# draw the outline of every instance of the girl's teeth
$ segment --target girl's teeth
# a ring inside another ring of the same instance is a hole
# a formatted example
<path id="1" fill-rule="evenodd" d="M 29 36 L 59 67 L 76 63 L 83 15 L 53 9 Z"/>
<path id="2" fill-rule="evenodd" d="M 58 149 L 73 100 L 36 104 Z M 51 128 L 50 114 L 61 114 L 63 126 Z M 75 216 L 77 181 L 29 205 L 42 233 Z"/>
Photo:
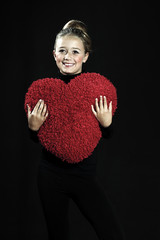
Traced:
<path id="1" fill-rule="evenodd" d="M 70 67 L 68 66 L 73 66 L 73 64 L 65 63 L 64 65 Z"/>

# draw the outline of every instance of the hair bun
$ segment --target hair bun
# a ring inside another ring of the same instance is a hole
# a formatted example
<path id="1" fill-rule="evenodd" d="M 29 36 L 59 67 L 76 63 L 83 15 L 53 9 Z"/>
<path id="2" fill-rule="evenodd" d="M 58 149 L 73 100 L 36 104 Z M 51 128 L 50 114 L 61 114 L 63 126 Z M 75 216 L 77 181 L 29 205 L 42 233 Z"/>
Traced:
<path id="1" fill-rule="evenodd" d="M 82 21 L 78 20 L 71 20 L 69 21 L 64 25 L 63 30 L 68 28 L 77 29 L 81 30 L 82 32 L 87 33 L 87 26 Z"/>

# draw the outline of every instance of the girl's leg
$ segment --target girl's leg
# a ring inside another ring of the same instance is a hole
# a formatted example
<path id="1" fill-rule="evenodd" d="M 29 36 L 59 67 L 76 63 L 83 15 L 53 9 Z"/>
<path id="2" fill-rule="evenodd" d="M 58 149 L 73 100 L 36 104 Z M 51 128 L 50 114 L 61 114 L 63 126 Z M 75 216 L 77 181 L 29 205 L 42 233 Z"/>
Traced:
<path id="1" fill-rule="evenodd" d="M 60 183 L 61 181 L 60 179 L 47 169 L 41 169 L 39 170 L 38 179 L 38 186 L 40 197 L 42 204 L 46 221 L 48 230 L 49 240 L 69 240 L 69 221 L 68 216 L 69 202 L 69 198 L 63 191 Z"/>
<path id="2" fill-rule="evenodd" d="M 83 214 L 91 224 L 95 230 L 100 240 L 124 240 L 125 238 L 115 213 L 115 211 L 108 197 L 107 197 L 97 179 L 87 180 L 81 179 L 80 181 L 76 181 L 78 182 L 75 193 L 73 195 L 73 199 Z"/>

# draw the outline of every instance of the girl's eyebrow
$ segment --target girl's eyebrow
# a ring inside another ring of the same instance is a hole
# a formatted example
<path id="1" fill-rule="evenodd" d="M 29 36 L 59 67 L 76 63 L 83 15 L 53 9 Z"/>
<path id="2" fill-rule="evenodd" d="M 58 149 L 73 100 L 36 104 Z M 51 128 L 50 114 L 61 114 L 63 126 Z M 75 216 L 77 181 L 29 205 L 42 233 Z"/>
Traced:
<path id="1" fill-rule="evenodd" d="M 81 51 L 81 49 L 73 47 L 72 49 L 76 49 Z"/>
<path id="2" fill-rule="evenodd" d="M 79 48 L 74 48 L 74 47 L 71 49 L 75 50 L 79 50 L 81 53 L 81 49 Z"/>
<path id="3" fill-rule="evenodd" d="M 81 49 L 74 47 L 71 49 L 76 49 L 80 51 L 81 51 Z M 64 46 L 60 46 L 62 47 L 58 47 L 61 48 L 67 48 Z"/>

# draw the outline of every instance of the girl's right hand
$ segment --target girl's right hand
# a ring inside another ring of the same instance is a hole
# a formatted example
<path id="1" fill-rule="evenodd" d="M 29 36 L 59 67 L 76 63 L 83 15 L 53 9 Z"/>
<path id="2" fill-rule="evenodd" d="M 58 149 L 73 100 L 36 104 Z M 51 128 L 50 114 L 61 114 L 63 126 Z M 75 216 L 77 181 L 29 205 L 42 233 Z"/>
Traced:
<path id="1" fill-rule="evenodd" d="M 46 104 L 44 104 L 44 101 L 40 99 L 35 106 L 32 112 L 31 111 L 31 110 L 28 104 L 27 103 L 28 113 L 28 126 L 31 130 L 36 131 L 38 131 L 46 119 L 48 115 L 48 112 Z"/>

